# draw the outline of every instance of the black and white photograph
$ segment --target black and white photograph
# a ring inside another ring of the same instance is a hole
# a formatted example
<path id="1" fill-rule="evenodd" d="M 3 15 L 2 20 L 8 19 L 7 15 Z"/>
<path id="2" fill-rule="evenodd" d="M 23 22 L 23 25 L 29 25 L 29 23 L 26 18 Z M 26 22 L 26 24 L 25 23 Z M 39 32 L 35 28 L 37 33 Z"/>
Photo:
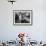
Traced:
<path id="1" fill-rule="evenodd" d="M 13 20 L 14 22 L 12 23 L 17 24 L 31 24 L 31 19 L 32 13 L 31 15 L 32 11 L 33 10 L 14 10 L 13 13 Z"/>

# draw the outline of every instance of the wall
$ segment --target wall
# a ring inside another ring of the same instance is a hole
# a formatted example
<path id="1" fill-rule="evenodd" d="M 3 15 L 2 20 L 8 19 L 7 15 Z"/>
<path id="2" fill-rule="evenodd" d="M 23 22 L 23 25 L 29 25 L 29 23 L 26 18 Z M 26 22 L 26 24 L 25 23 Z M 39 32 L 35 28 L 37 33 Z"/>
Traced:
<path id="1" fill-rule="evenodd" d="M 17 36 L 18 32 L 25 32 L 31 35 L 30 37 L 34 40 L 41 41 L 39 40 L 44 40 L 42 41 L 46 40 L 46 0 L 17 0 L 16 3 L 15 2 L 13 6 L 10 2 L 9 2 L 6 0 L 0 0 L 0 40 L 12 40 L 10 39 L 14 40 L 15 40 L 15 39 Z M 33 10 L 33 25 L 31 26 L 14 26 L 13 23 L 13 10 L 21 10 L 23 9 L 27 10 L 25 9 L 29 10 Z"/>

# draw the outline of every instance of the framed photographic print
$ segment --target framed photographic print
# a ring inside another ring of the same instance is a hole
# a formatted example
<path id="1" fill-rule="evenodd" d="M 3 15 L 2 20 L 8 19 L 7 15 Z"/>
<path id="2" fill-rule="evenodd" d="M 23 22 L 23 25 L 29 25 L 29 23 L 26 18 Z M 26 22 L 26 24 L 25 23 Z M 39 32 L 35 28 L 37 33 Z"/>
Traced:
<path id="1" fill-rule="evenodd" d="M 32 25 L 32 10 L 13 10 L 13 24 L 15 24 L 19 25 L 17 24 L 22 25 L 30 25 L 28 24 Z"/>

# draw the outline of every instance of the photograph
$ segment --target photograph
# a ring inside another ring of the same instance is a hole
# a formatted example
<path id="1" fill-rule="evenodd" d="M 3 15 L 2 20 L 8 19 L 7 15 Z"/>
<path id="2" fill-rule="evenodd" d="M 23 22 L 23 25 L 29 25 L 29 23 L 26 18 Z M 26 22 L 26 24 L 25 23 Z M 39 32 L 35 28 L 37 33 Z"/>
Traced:
<path id="1" fill-rule="evenodd" d="M 14 10 L 13 13 L 13 24 L 31 24 L 31 20 L 32 14 L 32 10 Z"/>
<path id="2" fill-rule="evenodd" d="M 0 46 L 46 46 L 46 0 L 0 0 Z"/>

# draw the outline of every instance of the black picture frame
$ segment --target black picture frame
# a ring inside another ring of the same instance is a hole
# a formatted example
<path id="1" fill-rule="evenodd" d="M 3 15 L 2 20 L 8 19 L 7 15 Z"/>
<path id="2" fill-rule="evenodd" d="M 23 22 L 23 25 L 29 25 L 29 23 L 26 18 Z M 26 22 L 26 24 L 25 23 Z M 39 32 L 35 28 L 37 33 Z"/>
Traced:
<path id="1" fill-rule="evenodd" d="M 33 11 L 31 10 L 13 10 L 13 25 L 32 25 L 33 23 Z"/>

